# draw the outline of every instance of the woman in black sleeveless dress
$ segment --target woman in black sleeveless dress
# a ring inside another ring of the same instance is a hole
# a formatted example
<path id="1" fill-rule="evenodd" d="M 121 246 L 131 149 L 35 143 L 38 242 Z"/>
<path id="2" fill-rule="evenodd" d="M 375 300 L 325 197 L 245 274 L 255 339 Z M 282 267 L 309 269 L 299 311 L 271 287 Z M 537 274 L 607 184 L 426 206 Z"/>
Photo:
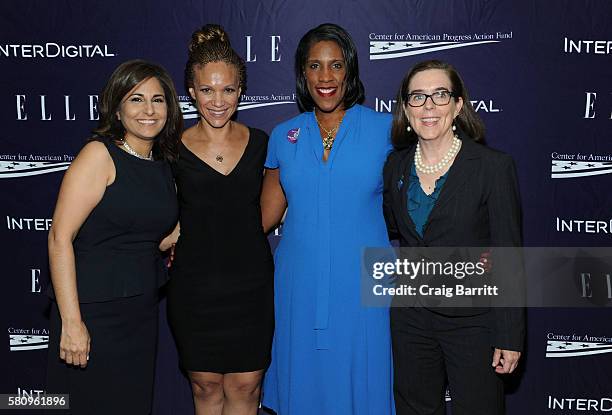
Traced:
<path id="1" fill-rule="evenodd" d="M 188 372 L 192 385 L 196 414 L 207 413 L 256 414 L 258 405 L 261 376 L 269 364 L 274 322 L 273 311 L 273 260 L 261 220 L 260 196 L 268 136 L 260 130 L 250 128 L 231 120 L 244 87 L 244 64 L 230 45 L 226 33 L 217 25 L 208 25 L 194 33 L 186 72 L 189 89 L 201 115 L 199 123 L 184 132 L 179 149 L 179 157 L 174 169 L 180 208 L 180 236 L 176 246 L 168 292 L 168 306 L 169 320 L 177 343 L 181 367 Z"/>
<path id="2" fill-rule="evenodd" d="M 158 323 L 158 287 L 166 281 L 166 274 L 158 249 L 159 242 L 176 224 L 178 209 L 169 161 L 175 158 L 182 121 L 172 81 L 163 68 L 143 61 L 129 61 L 119 66 L 112 75 L 100 98 L 100 122 L 93 139 L 80 152 L 65 175 L 60 191 L 49 238 L 49 253 L 54 302 L 51 307 L 50 340 L 46 392 L 69 394 L 71 414 L 149 414 L 151 410 Z"/>

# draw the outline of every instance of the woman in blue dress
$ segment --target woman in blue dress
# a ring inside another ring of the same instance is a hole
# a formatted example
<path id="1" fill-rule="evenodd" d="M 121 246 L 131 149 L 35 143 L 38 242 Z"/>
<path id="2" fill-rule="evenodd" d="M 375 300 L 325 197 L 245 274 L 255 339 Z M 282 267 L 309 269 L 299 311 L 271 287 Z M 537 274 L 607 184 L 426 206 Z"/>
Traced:
<path id="1" fill-rule="evenodd" d="M 388 308 L 366 308 L 360 301 L 360 258 L 363 247 L 389 245 L 382 209 L 382 171 L 385 159 L 391 148 L 389 137 L 390 117 L 359 105 L 365 94 L 359 77 L 356 49 L 348 33 L 337 25 L 323 24 L 306 33 L 297 47 L 295 63 L 298 102 L 304 113 L 277 126 L 270 137 L 262 197 L 263 227 L 267 230 L 278 224 L 287 207 L 282 239 L 275 253 L 275 308 L 276 326 L 271 365 L 265 376 L 263 404 L 281 415 L 326 414 L 384 415 L 393 413 L 391 353 Z"/>

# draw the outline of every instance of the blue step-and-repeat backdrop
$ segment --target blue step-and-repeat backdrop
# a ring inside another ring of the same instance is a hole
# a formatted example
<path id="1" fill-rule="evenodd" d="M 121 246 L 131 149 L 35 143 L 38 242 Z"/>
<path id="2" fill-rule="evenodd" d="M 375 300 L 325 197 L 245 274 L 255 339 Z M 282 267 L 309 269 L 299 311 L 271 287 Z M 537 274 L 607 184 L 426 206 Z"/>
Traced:
<path id="1" fill-rule="evenodd" d="M 0 393 L 43 392 L 48 339 L 47 300 L 44 292 L 49 283 L 46 239 L 61 177 L 98 120 L 98 95 L 113 69 L 126 59 L 143 58 L 165 65 L 176 82 L 187 126 L 198 119 L 182 84 L 190 34 L 205 23 L 219 23 L 229 32 L 233 45 L 247 62 L 248 88 L 239 106 L 238 120 L 270 132 L 274 125 L 298 113 L 294 92 L 293 57 L 298 40 L 307 30 L 323 22 L 336 22 L 351 32 L 359 52 L 361 76 L 366 88 L 366 105 L 381 112 L 390 112 L 400 80 L 412 64 L 435 57 L 453 63 L 463 76 L 476 109 L 486 123 L 488 144 L 511 154 L 517 162 L 524 212 L 524 233 L 527 246 L 612 246 L 612 3 L 608 0 L 451 0 L 429 1 L 402 0 L 218 1 L 40 1 L 0 2 L 0 247 L 3 269 L 0 308 Z M 529 309 L 527 351 L 519 373 L 507 385 L 508 414 L 572 414 L 612 412 L 612 312 L 608 309 Z M 188 414 L 193 412 L 188 384 L 177 368 L 176 351 L 162 313 L 154 414 Z"/>

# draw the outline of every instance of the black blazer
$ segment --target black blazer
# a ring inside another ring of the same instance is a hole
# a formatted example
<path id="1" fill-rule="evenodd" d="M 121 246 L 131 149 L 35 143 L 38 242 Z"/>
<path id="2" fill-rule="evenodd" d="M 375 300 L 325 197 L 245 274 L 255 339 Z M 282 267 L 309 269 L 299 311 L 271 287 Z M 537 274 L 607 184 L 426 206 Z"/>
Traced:
<path id="1" fill-rule="evenodd" d="M 477 143 L 461 133 L 462 147 L 448 173 L 446 181 L 423 229 L 423 237 L 419 235 L 408 213 L 407 202 L 407 185 L 411 167 L 414 162 L 415 147 L 394 151 L 389 156 L 384 169 L 384 190 L 383 207 L 389 233 L 391 239 L 399 239 L 400 246 L 445 247 L 482 247 L 509 246 L 514 247 L 522 245 L 520 200 L 514 162 L 510 156 Z M 524 310 L 520 308 L 484 308 L 477 313 L 492 312 L 494 337 L 493 346 L 505 349 L 519 351 L 523 349 L 524 333 Z M 470 314 L 468 309 L 435 309 L 439 313 L 449 315 L 463 315 Z"/>

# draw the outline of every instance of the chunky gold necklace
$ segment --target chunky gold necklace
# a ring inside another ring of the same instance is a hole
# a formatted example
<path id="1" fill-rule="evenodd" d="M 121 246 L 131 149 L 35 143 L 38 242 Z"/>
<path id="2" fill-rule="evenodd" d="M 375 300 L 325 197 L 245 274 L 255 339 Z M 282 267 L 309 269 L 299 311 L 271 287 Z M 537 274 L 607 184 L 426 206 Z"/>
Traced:
<path id="1" fill-rule="evenodd" d="M 343 120 L 344 114 L 336 126 L 330 130 L 326 129 L 319 121 L 316 115 L 316 111 L 314 111 L 315 120 L 317 121 L 318 126 L 322 129 L 326 136 L 322 138 L 324 150 L 331 150 L 335 139 L 335 134 L 338 130 Z"/>

